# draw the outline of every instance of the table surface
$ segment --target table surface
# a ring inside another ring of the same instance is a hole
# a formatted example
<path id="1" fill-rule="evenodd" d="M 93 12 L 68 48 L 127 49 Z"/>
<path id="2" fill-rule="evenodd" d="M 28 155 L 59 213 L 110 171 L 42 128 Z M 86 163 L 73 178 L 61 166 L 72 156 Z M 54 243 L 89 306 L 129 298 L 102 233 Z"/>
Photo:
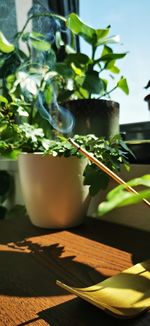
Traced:
<path id="1" fill-rule="evenodd" d="M 30 223 L 27 217 L 18 217 L 0 221 L 0 326 L 46 325 L 57 326 L 103 325 L 118 326 L 122 325 L 135 326 L 146 326 L 150 325 L 150 312 L 145 313 L 137 318 L 130 320 L 123 320 L 117 319 L 107 314 L 96 307 L 68 293 L 56 285 L 57 279 L 76 287 L 93 285 L 139 262 L 149 258 L 150 254 L 150 243 L 149 232 L 143 231 L 133 228 L 107 222 L 103 219 L 86 218 L 84 224 L 78 227 L 68 230 L 62 230 L 54 231 L 37 228 Z"/>

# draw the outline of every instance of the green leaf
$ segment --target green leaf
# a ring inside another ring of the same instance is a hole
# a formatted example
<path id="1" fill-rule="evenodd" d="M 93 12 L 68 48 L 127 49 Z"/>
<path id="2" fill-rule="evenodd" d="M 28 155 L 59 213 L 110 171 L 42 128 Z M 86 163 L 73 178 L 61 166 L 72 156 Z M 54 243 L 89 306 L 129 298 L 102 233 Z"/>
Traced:
<path id="1" fill-rule="evenodd" d="M 78 98 L 85 98 L 85 99 L 89 98 L 89 92 L 85 89 L 81 87 L 79 87 L 79 90 L 74 93 L 77 94 Z"/>
<path id="2" fill-rule="evenodd" d="M 71 67 L 66 64 L 66 62 L 58 62 L 60 63 L 56 63 L 55 70 L 56 68 L 57 73 L 61 75 L 65 78 L 67 77 L 68 78 L 70 77 L 71 78 L 73 73 Z"/>
<path id="3" fill-rule="evenodd" d="M 111 44 L 120 43 L 120 36 L 119 35 L 115 35 L 107 38 L 100 39 L 97 43 L 97 46 Z"/>
<path id="4" fill-rule="evenodd" d="M 93 164 L 88 164 L 85 169 L 84 172 L 84 184 L 86 185 L 90 185 L 89 192 L 91 196 L 93 196 L 101 189 L 105 189 L 107 186 L 109 181 L 109 177 L 102 171 L 99 169 Z"/>
<path id="5" fill-rule="evenodd" d="M 84 71 L 81 70 L 83 69 L 81 69 L 77 67 L 76 67 L 74 63 L 71 63 L 71 67 L 74 72 L 76 75 L 81 77 L 84 76 Z"/>
<path id="6" fill-rule="evenodd" d="M 109 27 L 105 29 L 96 29 L 95 31 L 97 36 L 97 40 L 96 45 L 97 47 L 101 39 L 105 38 L 108 34 L 110 30 L 110 27 Z"/>
<path id="7" fill-rule="evenodd" d="M 62 48 L 60 47 L 64 45 L 64 40 L 63 42 L 60 31 L 56 31 L 55 36 L 55 40 L 56 46 L 58 49 Z"/>
<path id="8" fill-rule="evenodd" d="M 121 71 L 120 70 L 116 65 L 115 67 L 115 60 L 111 60 L 111 61 L 106 62 L 104 68 L 105 69 L 106 69 L 112 72 L 113 73 L 117 74 Z"/>
<path id="9" fill-rule="evenodd" d="M 73 54 L 69 54 L 66 59 L 65 62 L 68 64 L 74 63 L 77 67 L 79 67 L 83 65 L 83 66 L 89 63 L 90 59 L 87 55 L 80 53 L 71 53 Z"/>
<path id="10" fill-rule="evenodd" d="M 126 94 L 128 95 L 129 94 L 129 90 L 126 78 L 123 77 L 118 81 L 117 86 L 118 87 Z"/>
<path id="11" fill-rule="evenodd" d="M 106 54 L 101 57 L 99 61 L 109 61 L 114 60 L 121 59 L 126 56 L 127 53 L 108 53 L 110 54 Z"/>
<path id="12" fill-rule="evenodd" d="M 101 57 L 107 54 L 113 53 L 113 50 L 109 47 L 106 45 L 104 45 L 103 50 L 101 56 Z"/>
<path id="13" fill-rule="evenodd" d="M 1 31 L 0 33 L 0 51 L 4 53 L 10 53 L 14 51 L 14 45 L 8 42 L 8 41 L 5 37 Z"/>
<path id="14" fill-rule="evenodd" d="M 51 47 L 50 43 L 46 42 L 48 41 L 40 40 L 35 40 L 37 41 L 33 40 L 32 41 L 32 45 L 36 50 L 41 51 L 49 51 Z"/>
<path id="15" fill-rule="evenodd" d="M 52 101 L 53 95 L 53 89 L 51 85 L 47 85 L 49 86 L 45 89 L 44 94 L 45 101 L 48 106 Z"/>
<path id="16" fill-rule="evenodd" d="M 5 96 L 0 95 L 0 102 L 7 104 L 8 104 L 8 102 L 7 98 L 3 97 Z"/>
<path id="17" fill-rule="evenodd" d="M 95 34 L 95 30 L 91 27 L 83 23 L 75 13 L 70 13 L 72 14 L 68 15 L 66 23 L 67 26 L 72 32 L 73 33 L 82 37 L 83 37 L 84 40 L 91 44 L 93 41 L 93 35 Z"/>
<path id="18" fill-rule="evenodd" d="M 100 92 L 103 92 L 104 88 L 104 86 L 102 81 L 99 77 L 99 75 L 97 71 L 92 71 L 87 73 L 82 86 L 84 88 L 91 94 L 91 93 L 96 94 L 100 94 Z"/>
<path id="19" fill-rule="evenodd" d="M 66 23 L 67 26 L 72 32 L 73 33 L 80 36 L 87 42 L 92 45 L 97 46 L 98 42 L 105 37 L 106 37 L 109 32 L 109 28 L 103 29 L 95 29 L 86 24 L 82 21 L 80 19 L 75 13 L 70 13 L 72 14 L 68 15 Z"/>
<path id="20" fill-rule="evenodd" d="M 98 212 L 101 216 L 111 211 L 111 210 L 116 208 L 125 206 L 130 205 L 136 204 L 142 201 L 144 197 L 146 199 L 150 198 L 150 190 L 144 190 L 146 191 L 142 191 L 137 195 L 125 192 L 126 191 L 120 191 L 112 200 L 105 202 L 104 202 L 99 205 Z"/>
<path id="21" fill-rule="evenodd" d="M 65 45 L 65 52 L 68 54 L 76 53 L 75 49 L 69 45 L 67 45 L 69 44 Z"/>
<path id="22" fill-rule="evenodd" d="M 25 108 L 21 107 L 23 106 L 19 106 L 17 110 L 17 111 L 19 115 L 19 116 L 23 116 L 28 117 L 29 115 L 27 111 L 23 109 Z"/>
<path id="23" fill-rule="evenodd" d="M 44 35 L 40 33 L 34 32 L 28 33 L 28 32 L 24 34 L 22 38 L 24 42 L 25 40 L 26 42 L 30 40 L 32 45 L 36 50 L 41 51 L 49 51 L 51 48 L 51 44 L 45 40 L 45 36 Z"/>
<path id="24" fill-rule="evenodd" d="M 135 204 L 141 201 L 142 201 L 144 197 L 145 199 L 150 198 L 150 190 L 143 190 L 138 193 L 139 194 L 134 194 L 127 191 L 126 186 L 127 185 L 120 185 L 116 187 L 113 190 L 108 193 L 106 198 L 107 200 L 99 205 L 99 209 L 98 210 L 100 215 L 103 215 L 108 212 L 115 208 L 133 204 Z M 145 175 L 142 177 L 136 178 L 129 181 L 127 184 L 133 187 L 134 186 L 138 186 L 140 185 L 145 186 L 150 188 L 150 175 Z"/>

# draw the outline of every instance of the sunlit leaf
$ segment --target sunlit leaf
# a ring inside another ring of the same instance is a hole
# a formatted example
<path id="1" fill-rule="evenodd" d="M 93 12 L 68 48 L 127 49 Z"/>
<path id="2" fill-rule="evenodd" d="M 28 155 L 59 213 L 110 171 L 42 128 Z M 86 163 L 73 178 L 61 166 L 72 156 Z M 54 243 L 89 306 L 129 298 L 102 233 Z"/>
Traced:
<path id="1" fill-rule="evenodd" d="M 71 67 L 75 74 L 79 76 L 84 76 L 84 73 L 80 68 L 76 67 L 74 63 L 71 63 Z"/>
<path id="2" fill-rule="evenodd" d="M 22 38 L 24 42 L 25 40 L 26 42 L 30 40 L 32 45 L 36 50 L 41 51 L 49 51 L 51 47 L 51 44 L 45 40 L 45 36 L 43 34 L 36 32 L 28 32 L 24 34 Z"/>
<path id="3" fill-rule="evenodd" d="M 14 51 L 14 45 L 8 42 L 8 41 L 5 37 L 1 31 L 0 33 L 0 51 L 4 53 L 10 53 Z"/>
<path id="4" fill-rule="evenodd" d="M 117 85 L 124 93 L 128 95 L 129 93 L 129 89 L 126 78 L 122 77 L 118 82 Z"/>
<path id="5" fill-rule="evenodd" d="M 67 27 L 74 33 L 77 35 L 82 36 L 88 43 L 92 43 L 93 39 L 93 35 L 95 34 L 95 30 L 91 27 L 83 23 L 75 13 L 70 13 L 72 14 L 68 15 L 66 23 Z"/>
<path id="6" fill-rule="evenodd" d="M 56 31 L 55 38 L 56 47 L 59 49 L 60 49 L 60 47 L 64 45 L 64 41 L 62 39 L 60 31 Z"/>
<path id="7" fill-rule="evenodd" d="M 102 53 L 101 52 L 101 57 L 107 54 L 112 53 L 113 53 L 113 50 L 109 47 L 106 45 L 104 45 Z"/>
<path id="8" fill-rule="evenodd" d="M 119 207 L 135 204 L 142 201 L 144 197 L 146 199 L 150 198 L 150 189 L 148 190 L 143 190 L 139 192 L 136 194 L 130 192 L 126 189 L 126 185 L 119 185 L 119 186 L 115 188 L 107 194 L 107 198 L 106 196 L 107 201 L 105 201 L 99 205 L 99 209 L 98 210 L 100 215 L 103 215 L 107 213 L 113 209 Z M 150 188 L 150 175 L 145 175 L 145 176 L 133 179 L 131 181 L 127 182 L 127 184 L 133 187 L 141 185 Z"/>
<path id="9" fill-rule="evenodd" d="M 109 28 L 103 29 L 95 29 L 84 23 L 75 13 L 70 13 L 72 14 L 68 15 L 66 23 L 67 26 L 72 32 L 73 33 L 80 36 L 87 42 L 95 46 L 97 46 L 100 40 L 104 38 L 108 35 L 109 31 Z"/>
<path id="10" fill-rule="evenodd" d="M 8 102 L 7 98 L 3 97 L 5 96 L 0 95 L 0 102 L 7 104 L 8 104 Z"/>
<path id="11" fill-rule="evenodd" d="M 120 43 L 120 36 L 119 35 L 115 35 L 107 38 L 100 39 L 97 43 L 97 46 L 111 44 L 115 44 Z"/>
<path id="12" fill-rule="evenodd" d="M 108 53 L 110 54 L 106 54 L 102 56 L 101 55 L 100 61 L 109 61 L 119 59 L 121 59 L 126 56 L 127 53 Z"/>
<path id="13" fill-rule="evenodd" d="M 25 111 L 23 107 L 19 106 L 17 110 L 17 111 L 19 115 L 19 116 L 23 116 L 28 117 L 29 115 L 27 111 L 26 110 Z"/>

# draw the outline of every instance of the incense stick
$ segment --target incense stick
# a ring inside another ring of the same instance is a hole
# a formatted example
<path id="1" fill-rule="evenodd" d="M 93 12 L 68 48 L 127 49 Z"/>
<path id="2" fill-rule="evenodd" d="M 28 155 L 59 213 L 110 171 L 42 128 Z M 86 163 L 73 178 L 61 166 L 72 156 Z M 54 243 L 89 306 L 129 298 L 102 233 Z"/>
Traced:
<path id="1" fill-rule="evenodd" d="M 79 146 L 73 139 L 69 138 L 69 142 L 75 147 L 86 157 L 93 163 L 95 164 L 103 171 L 107 174 L 119 184 L 122 184 L 126 186 L 126 189 L 130 192 L 134 193 L 134 194 L 138 195 L 138 193 L 135 189 L 130 186 L 121 178 L 116 174 L 100 161 L 96 158 L 90 153 L 86 150 Z M 150 202 L 144 198 L 143 199 L 144 203 L 150 207 Z"/>

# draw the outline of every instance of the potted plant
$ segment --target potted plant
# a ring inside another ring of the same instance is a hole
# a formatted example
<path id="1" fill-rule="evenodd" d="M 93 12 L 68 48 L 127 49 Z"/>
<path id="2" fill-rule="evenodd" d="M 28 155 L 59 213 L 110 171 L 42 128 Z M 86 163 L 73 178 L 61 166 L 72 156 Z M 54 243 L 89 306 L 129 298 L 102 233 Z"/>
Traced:
<path id="1" fill-rule="evenodd" d="M 116 79 L 115 76 L 120 74 L 120 69 L 116 66 L 116 62 L 126 56 L 126 53 L 117 53 L 113 51 L 111 45 L 119 43 L 119 35 L 110 36 L 110 25 L 104 29 L 94 29 L 83 22 L 75 13 L 72 13 L 66 17 L 65 24 L 71 33 L 73 40 L 75 36 L 77 36 L 85 41 L 90 47 L 91 54 L 90 58 L 87 54 L 77 52 L 76 50 L 65 45 L 66 51 L 65 59 L 61 62 L 56 62 L 56 71 L 63 77 L 63 84 L 58 90 L 58 97 L 59 101 L 64 103 L 65 107 L 69 108 L 75 117 L 76 123 L 74 129 L 74 133 L 84 134 L 93 133 L 98 136 L 104 136 L 108 137 L 115 134 L 119 133 L 119 104 L 110 100 L 110 94 L 118 87 L 128 95 L 129 91 L 126 79 L 122 76 Z"/>
<path id="2" fill-rule="evenodd" d="M 21 39 L 26 43 L 29 53 L 26 55 L 16 48 L 12 49 L 12 59 L 8 59 L 3 66 L 5 70 L 7 64 L 11 64 L 14 72 L 14 64 L 18 66 L 18 71 L 15 75 L 15 79 L 10 78 L 8 84 L 11 84 L 12 92 L 18 91 L 18 87 L 21 83 L 23 87 L 25 77 L 30 79 L 30 86 L 35 80 L 35 75 L 41 74 L 40 67 L 44 65 L 44 71 L 42 68 L 42 76 L 38 78 L 38 87 L 44 77 L 45 86 L 43 82 L 41 86 L 46 88 L 41 98 L 38 102 L 39 110 L 44 115 L 44 109 L 52 104 L 57 107 L 56 97 L 59 103 L 70 110 L 73 114 L 75 118 L 75 122 L 72 134 L 85 134 L 92 133 L 98 136 L 104 136 L 108 137 L 119 133 L 119 103 L 110 100 L 110 94 L 118 87 L 128 95 L 129 91 L 126 79 L 120 75 L 120 69 L 116 66 L 116 62 L 126 56 L 126 53 L 115 53 L 111 46 L 120 42 L 118 35 L 110 36 L 110 25 L 104 29 L 95 29 L 86 24 L 74 13 L 69 14 L 67 18 L 46 12 L 35 14 L 31 14 L 21 32 L 17 33 L 17 41 Z M 25 28 L 30 19 L 36 19 L 42 16 L 51 19 L 55 19 L 56 26 L 54 35 L 51 35 L 51 45 L 47 36 L 36 32 L 26 33 Z M 74 44 L 75 35 L 87 42 L 91 48 L 91 56 L 76 51 Z M 63 35 L 64 25 L 71 34 L 72 41 L 70 45 L 63 41 Z M 59 60 L 59 53 L 62 49 L 66 49 L 62 61 Z M 35 88 L 28 87 L 29 94 L 35 96 Z M 48 80 L 53 78 L 53 86 Z M 115 75 L 119 75 L 116 82 Z M 45 78 L 43 74 L 47 70 Z M 16 84 L 13 89 L 12 83 Z M 52 98 L 53 92 L 56 95 Z M 32 52 L 34 48 L 34 58 Z M 32 57 L 32 66 L 31 63 L 31 55 Z M 7 68 L 6 71 L 11 70 Z M 27 100 L 29 102 L 29 95 Z"/>
<path id="3" fill-rule="evenodd" d="M 90 186 L 90 194 L 94 195 L 99 188 L 107 185 L 108 179 L 94 167 L 84 160 L 79 160 L 77 151 L 69 144 L 67 139 L 58 138 L 60 132 L 69 134 L 73 126 L 73 119 L 70 113 L 58 104 L 57 97 L 60 93 L 64 78 L 59 71 L 54 51 L 49 43 L 42 34 L 36 32 L 24 33 L 24 28 L 17 36 L 17 41 L 13 44 L 8 42 L 1 32 L 0 37 L 0 77 L 2 81 L 2 85 L 3 95 L 0 96 L 0 112 L 1 116 L 0 141 L 0 153 L 3 155 L 10 154 L 12 159 L 20 153 L 19 160 L 19 168 L 26 207 L 29 214 L 34 224 L 46 227 L 69 227 L 80 223 L 85 213 L 89 200 L 89 184 Z M 118 136 L 109 140 L 99 139 L 95 136 L 88 135 L 84 138 L 76 136 L 79 144 L 84 146 L 100 158 L 106 164 L 117 172 L 121 163 L 126 163 L 125 153 L 128 149 Z M 20 37 L 25 43 L 27 48 L 25 52 L 18 46 Z M 35 205 L 33 214 L 33 201 Z M 39 65 L 39 59 L 43 58 Z M 83 188 L 83 178 L 85 184 Z M 42 155 L 45 153 L 50 155 Z M 62 197 L 64 198 L 63 204 Z"/>
<path id="4" fill-rule="evenodd" d="M 32 223 L 38 226 L 56 228 L 64 228 L 74 226 L 81 223 L 87 211 L 91 196 L 96 194 L 100 188 L 106 188 L 110 179 L 94 165 L 89 162 L 79 154 L 78 150 L 73 147 L 64 136 L 60 136 L 55 139 L 46 138 L 44 134 L 43 129 L 30 124 L 24 123 L 19 125 L 15 123 L 15 118 L 12 114 L 12 106 L 7 103 L 0 109 L 1 120 L 0 151 L 1 155 L 9 155 L 12 159 L 19 155 L 19 165 L 20 177 L 24 199 L 28 214 L 30 216 Z M 118 135 L 108 140 L 102 138 L 98 138 L 94 135 L 78 136 L 76 134 L 75 139 L 79 145 L 91 152 L 114 171 L 119 171 L 121 163 L 126 164 L 126 157 L 127 149 Z"/>

